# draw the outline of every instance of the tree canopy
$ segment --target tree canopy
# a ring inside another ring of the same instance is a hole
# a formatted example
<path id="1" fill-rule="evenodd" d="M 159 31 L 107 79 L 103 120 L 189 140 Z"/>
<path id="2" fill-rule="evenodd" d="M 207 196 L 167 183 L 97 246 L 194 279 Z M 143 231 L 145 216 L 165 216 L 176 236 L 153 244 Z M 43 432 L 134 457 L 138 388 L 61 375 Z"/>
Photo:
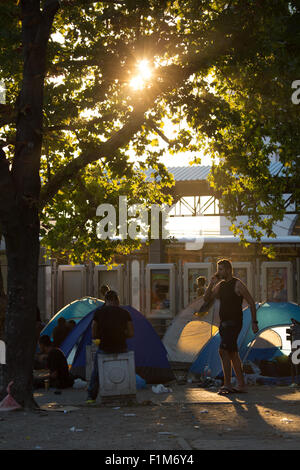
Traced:
<path id="1" fill-rule="evenodd" d="M 90 236 L 95 230 L 76 236 L 74 227 L 83 227 L 95 217 L 95 206 L 126 189 L 133 201 L 167 201 L 162 192 L 163 185 L 171 182 L 160 159 L 164 150 L 158 144 L 157 138 L 164 134 L 163 123 L 166 116 L 176 124 L 184 122 L 174 139 L 168 139 L 168 152 L 173 153 L 184 150 L 205 151 L 215 160 L 212 181 L 224 210 L 235 218 L 240 207 L 249 215 L 248 229 L 253 236 L 260 236 L 253 228 L 255 223 L 272 235 L 272 223 L 283 216 L 286 202 L 282 195 L 287 178 L 293 190 L 293 200 L 299 200 L 299 190 L 296 184 L 299 169 L 297 157 L 298 139 L 297 107 L 291 101 L 291 85 L 299 69 L 298 2 L 272 1 L 180 1 L 132 0 L 115 2 L 63 1 L 59 3 L 50 0 L 41 5 L 36 2 L 40 17 L 50 15 L 51 8 L 56 8 L 47 51 L 43 114 L 42 147 L 40 164 L 41 190 L 39 202 L 44 243 L 55 248 L 71 249 L 75 239 L 79 242 L 72 256 L 74 260 L 97 251 L 109 252 L 108 246 Z M 18 111 L 18 96 L 22 84 L 24 53 L 22 46 L 22 4 L 31 3 L 24 0 L 18 5 L 8 1 L 2 7 L 0 44 L 1 56 L 0 70 L 6 86 L 6 104 L 1 106 L 1 137 L 7 143 L 6 158 L 13 163 L 18 112 L 27 113 L 26 107 Z M 129 84 L 137 73 L 137 63 L 146 59 L 154 72 L 142 90 L 134 90 Z M 141 170 L 150 167 L 164 175 L 160 187 L 142 185 Z M 269 175 L 269 157 L 272 152 L 278 153 L 286 180 Z M 35 35 L 31 46 L 36 48 L 39 38 Z M 123 180 L 117 189 L 116 183 L 121 176 Z"/>

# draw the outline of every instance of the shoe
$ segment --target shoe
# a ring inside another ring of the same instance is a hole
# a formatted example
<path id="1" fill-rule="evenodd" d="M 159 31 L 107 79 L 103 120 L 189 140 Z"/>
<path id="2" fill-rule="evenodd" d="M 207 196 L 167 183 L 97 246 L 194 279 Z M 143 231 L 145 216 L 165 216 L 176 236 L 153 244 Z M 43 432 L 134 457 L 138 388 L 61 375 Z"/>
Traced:
<path id="1" fill-rule="evenodd" d="M 223 386 L 219 389 L 218 394 L 219 395 L 225 396 L 231 394 L 236 393 L 237 392 L 233 389 L 225 386 Z"/>
<path id="2" fill-rule="evenodd" d="M 96 400 L 91 398 L 88 398 L 85 403 L 88 405 L 91 405 L 96 403 Z"/>

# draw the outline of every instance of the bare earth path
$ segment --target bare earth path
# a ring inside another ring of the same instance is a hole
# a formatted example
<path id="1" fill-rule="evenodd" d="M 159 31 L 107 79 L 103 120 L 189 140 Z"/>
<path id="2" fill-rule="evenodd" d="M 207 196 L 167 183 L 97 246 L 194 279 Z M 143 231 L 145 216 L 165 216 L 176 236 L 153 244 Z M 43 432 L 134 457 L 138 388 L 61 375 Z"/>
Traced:
<path id="1" fill-rule="evenodd" d="M 229 397 L 220 397 L 214 392 L 201 389 L 193 385 L 174 385 L 172 393 L 158 395 L 152 392 L 151 387 L 137 392 L 137 403 L 130 406 L 124 406 L 120 404 L 85 406 L 86 391 L 82 390 L 73 390 L 63 391 L 61 395 L 56 395 L 53 390 L 36 394 L 36 400 L 43 409 L 37 412 L 27 412 L 21 411 L 0 413 L 0 450 L 13 450 L 17 449 L 42 450 L 101 450 L 110 457 L 113 451 L 154 450 L 177 451 L 181 453 L 200 450 L 247 449 L 287 450 L 300 448 L 300 389 L 293 389 L 286 387 L 250 387 L 248 395 L 233 395 Z"/>

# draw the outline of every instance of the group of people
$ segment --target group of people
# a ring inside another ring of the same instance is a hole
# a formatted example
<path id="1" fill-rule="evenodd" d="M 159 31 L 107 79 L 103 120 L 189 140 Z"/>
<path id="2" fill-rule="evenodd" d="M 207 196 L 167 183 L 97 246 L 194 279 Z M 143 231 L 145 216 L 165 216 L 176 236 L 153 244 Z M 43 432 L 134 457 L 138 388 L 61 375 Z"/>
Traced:
<path id="1" fill-rule="evenodd" d="M 128 311 L 120 307 L 120 301 L 117 293 L 109 288 L 105 290 L 105 303 L 95 311 L 92 323 L 92 338 L 98 342 L 98 348 L 88 389 L 87 403 L 91 403 L 95 402 L 98 394 L 99 386 L 98 359 L 98 354 L 122 353 L 127 352 L 127 348 L 126 339 L 134 336 L 134 329 L 132 320 Z M 74 382 L 74 377 L 70 374 L 69 369 L 65 355 L 59 348 L 64 333 L 69 333 L 70 329 L 65 320 L 61 321 L 53 332 L 53 342 L 48 335 L 42 335 L 39 339 L 39 346 L 41 355 L 44 360 L 45 368 L 49 370 L 48 378 L 50 387 L 61 389 L 72 387 Z M 43 378 L 35 380 L 35 389 L 44 385 L 45 375 Z"/>
<path id="2" fill-rule="evenodd" d="M 246 393 L 242 364 L 239 356 L 237 342 L 239 334 L 242 328 L 243 318 L 242 304 L 244 298 L 250 307 L 252 318 L 252 328 L 255 335 L 259 331 L 255 302 L 245 284 L 239 279 L 233 276 L 232 263 L 225 258 L 217 263 L 217 271 L 212 277 L 207 288 L 204 288 L 205 278 L 199 278 L 198 287 L 198 294 L 204 297 L 204 303 L 209 304 L 215 299 L 219 298 L 220 304 L 219 314 L 220 318 L 219 332 L 221 339 L 219 351 L 224 377 L 224 385 L 219 389 L 219 394 L 226 395 L 233 393 Z M 134 336 L 134 329 L 132 320 L 128 311 L 120 307 L 120 302 L 117 293 L 105 287 L 105 304 L 96 310 L 94 316 L 92 324 L 92 337 L 99 343 L 88 391 L 87 403 L 92 403 L 96 400 L 99 387 L 98 354 L 122 353 L 127 351 L 126 339 Z M 47 354 L 47 365 L 50 375 L 50 385 L 59 388 L 69 387 L 74 379 L 70 376 L 66 359 L 61 350 L 57 347 L 60 343 L 62 335 L 52 343 L 49 337 L 44 335 L 40 337 L 39 342 L 41 352 Z M 231 384 L 232 372 L 232 367 L 235 373 L 237 381 L 237 387 L 233 388 Z"/>

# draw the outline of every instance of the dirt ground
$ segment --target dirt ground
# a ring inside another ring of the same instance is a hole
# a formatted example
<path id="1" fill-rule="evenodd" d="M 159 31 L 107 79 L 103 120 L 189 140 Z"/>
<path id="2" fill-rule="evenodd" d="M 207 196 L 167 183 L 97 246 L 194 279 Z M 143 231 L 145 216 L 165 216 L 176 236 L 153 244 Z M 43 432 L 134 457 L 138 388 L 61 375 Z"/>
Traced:
<path id="1" fill-rule="evenodd" d="M 86 391 L 72 389 L 57 395 L 53 389 L 34 394 L 41 409 L 35 412 L 13 411 L 0 413 L 0 450 L 73 450 L 103 450 L 108 457 L 113 454 L 109 451 L 158 450 L 183 452 L 200 450 L 245 449 L 287 450 L 300 448 L 300 389 L 292 389 L 288 387 L 251 387 L 246 395 L 230 395 L 230 397 L 220 397 L 216 392 L 199 388 L 194 384 L 179 385 L 175 384 L 170 393 L 155 394 L 150 386 L 143 390 L 138 390 L 136 402 L 126 405 L 118 403 L 89 405 L 85 404 Z"/>

